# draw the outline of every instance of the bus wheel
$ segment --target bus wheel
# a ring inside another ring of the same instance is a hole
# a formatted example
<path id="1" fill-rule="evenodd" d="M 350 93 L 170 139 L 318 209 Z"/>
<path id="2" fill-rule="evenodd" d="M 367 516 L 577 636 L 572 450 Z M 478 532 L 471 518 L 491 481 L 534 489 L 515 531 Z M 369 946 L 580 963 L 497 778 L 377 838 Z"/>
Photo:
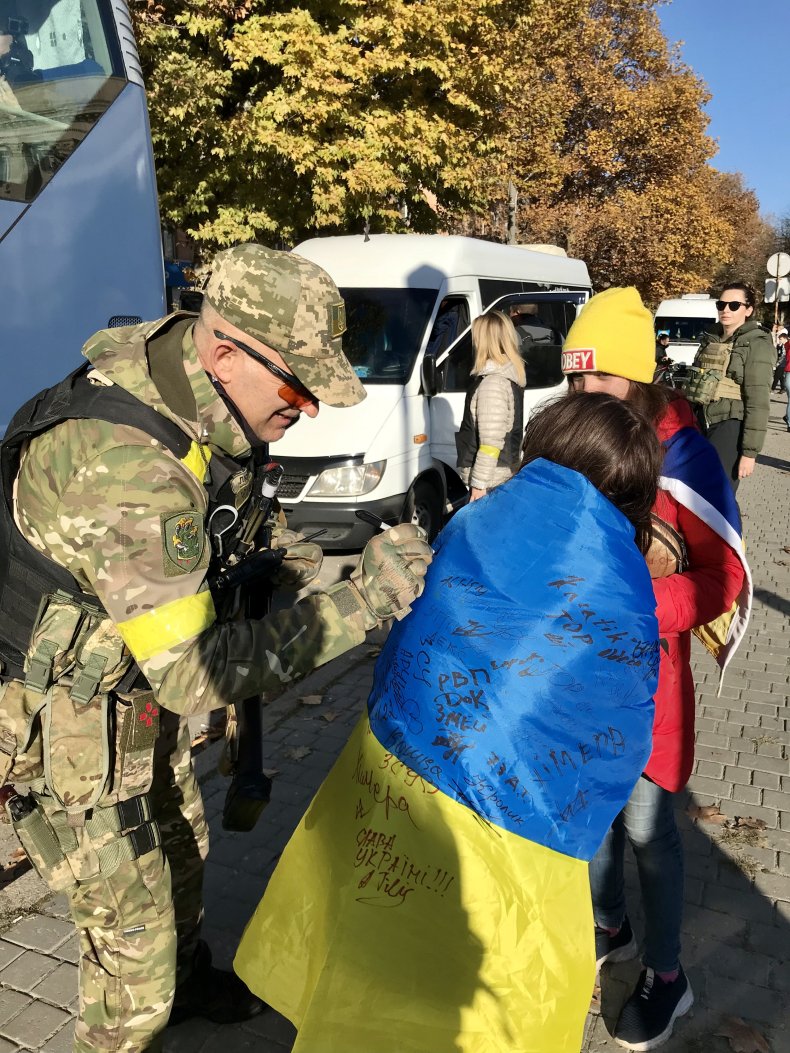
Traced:
<path id="1" fill-rule="evenodd" d="M 442 523 L 441 499 L 435 488 L 425 481 L 418 480 L 409 492 L 404 507 L 404 521 L 413 523 L 420 526 L 426 531 L 429 541 L 433 540 L 440 530 Z"/>

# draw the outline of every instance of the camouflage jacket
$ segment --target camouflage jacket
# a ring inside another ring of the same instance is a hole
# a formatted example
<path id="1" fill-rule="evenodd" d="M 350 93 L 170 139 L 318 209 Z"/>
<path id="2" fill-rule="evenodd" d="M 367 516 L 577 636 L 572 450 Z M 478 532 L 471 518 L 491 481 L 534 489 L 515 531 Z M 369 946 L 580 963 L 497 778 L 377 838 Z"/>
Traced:
<path id="1" fill-rule="evenodd" d="M 93 420 L 68 420 L 34 439 L 24 455 L 17 482 L 15 514 L 18 526 L 29 542 L 68 570 L 84 591 L 97 597 L 110 615 L 103 632 L 120 639 L 147 677 L 161 705 L 182 715 L 209 711 L 282 686 L 363 641 L 371 620 L 345 583 L 300 601 L 290 609 L 258 620 L 219 621 L 205 577 L 210 549 L 205 529 L 207 495 L 203 483 L 214 451 L 237 458 L 249 453 L 249 444 L 199 363 L 192 337 L 192 317 L 170 318 L 159 322 L 98 332 L 82 349 L 92 365 L 92 382 L 118 385 L 181 427 L 194 441 L 184 461 L 136 428 Z M 179 341 L 184 370 L 167 385 L 151 375 L 149 351 L 153 341 Z M 156 382 L 169 393 L 166 403 Z"/>

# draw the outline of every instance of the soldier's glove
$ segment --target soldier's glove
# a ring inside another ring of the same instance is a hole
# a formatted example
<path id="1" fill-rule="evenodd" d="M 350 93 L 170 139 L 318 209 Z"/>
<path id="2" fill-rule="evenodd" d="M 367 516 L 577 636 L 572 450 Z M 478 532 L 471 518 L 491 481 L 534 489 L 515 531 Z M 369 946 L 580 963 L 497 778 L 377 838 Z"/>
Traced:
<path id="1" fill-rule="evenodd" d="M 402 524 L 376 535 L 367 544 L 351 577 L 351 582 L 373 619 L 372 625 L 366 617 L 366 628 L 371 628 L 393 617 L 400 619 L 409 612 L 411 603 L 423 592 L 425 575 L 433 555 L 425 533 L 420 527 L 412 524 Z"/>
<path id="2" fill-rule="evenodd" d="M 297 591 L 311 582 L 319 573 L 323 558 L 323 552 L 319 545 L 310 542 L 299 543 L 303 535 L 279 526 L 272 531 L 271 549 L 286 549 L 283 561 L 271 577 L 271 582 L 276 588 Z"/>

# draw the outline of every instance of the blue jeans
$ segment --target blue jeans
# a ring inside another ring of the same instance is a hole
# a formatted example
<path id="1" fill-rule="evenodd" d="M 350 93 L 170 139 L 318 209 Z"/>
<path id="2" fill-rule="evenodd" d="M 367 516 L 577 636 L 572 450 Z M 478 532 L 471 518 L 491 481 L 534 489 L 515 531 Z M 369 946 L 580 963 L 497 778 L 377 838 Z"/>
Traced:
<path id="1" fill-rule="evenodd" d="M 788 397 L 788 402 L 785 413 L 785 418 L 788 429 L 790 429 L 790 372 L 784 372 L 784 389 Z"/>
<path id="2" fill-rule="evenodd" d="M 644 965 L 660 973 L 671 972 L 679 967 L 680 937 L 683 903 L 683 857 L 682 846 L 674 815 L 672 794 L 642 775 L 625 807 L 615 819 L 600 848 L 590 863 L 590 878 L 594 915 L 597 926 L 616 928 L 622 924 L 626 913 L 624 878 L 624 853 L 626 835 L 631 844 L 636 858 L 646 922 Z"/>

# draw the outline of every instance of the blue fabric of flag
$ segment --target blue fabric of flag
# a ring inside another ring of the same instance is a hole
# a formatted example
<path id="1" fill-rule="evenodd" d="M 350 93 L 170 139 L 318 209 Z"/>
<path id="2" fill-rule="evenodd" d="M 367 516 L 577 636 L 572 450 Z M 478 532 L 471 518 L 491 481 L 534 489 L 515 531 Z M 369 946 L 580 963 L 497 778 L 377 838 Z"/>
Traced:
<path id="1" fill-rule="evenodd" d="M 369 706 L 370 726 L 384 748 L 422 777 L 493 824 L 569 856 L 590 859 L 645 766 L 650 750 L 659 651 L 654 594 L 645 561 L 635 544 L 633 526 L 583 475 L 539 459 L 485 497 L 461 510 L 440 535 L 424 591 L 409 617 L 394 626 L 377 664 Z"/>

